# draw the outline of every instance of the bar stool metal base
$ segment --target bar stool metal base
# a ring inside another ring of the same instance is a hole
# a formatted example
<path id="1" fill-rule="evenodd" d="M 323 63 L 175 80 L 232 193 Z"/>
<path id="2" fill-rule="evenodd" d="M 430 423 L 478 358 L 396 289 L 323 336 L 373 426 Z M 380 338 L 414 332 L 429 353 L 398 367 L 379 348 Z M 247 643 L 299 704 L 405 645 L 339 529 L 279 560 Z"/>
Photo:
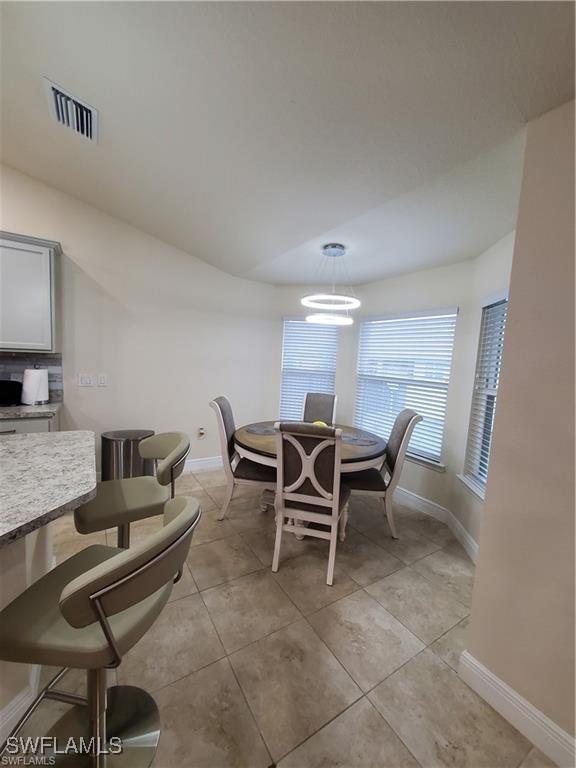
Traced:
<path id="1" fill-rule="evenodd" d="M 156 704 L 152 696 L 142 689 L 131 686 L 115 686 L 107 689 L 106 730 L 106 738 L 109 754 L 100 756 L 99 762 L 91 755 L 80 755 L 74 752 L 70 754 L 54 754 L 55 762 L 50 764 L 65 768 L 148 768 L 152 763 L 155 756 L 160 736 L 160 715 Z M 88 745 L 91 735 L 86 706 L 74 706 L 52 727 L 47 735 L 57 738 L 58 751 L 62 751 L 70 742 L 80 746 L 82 738 Z M 122 751 L 115 754 L 116 748 L 110 741 L 112 737 L 120 739 Z M 53 756 L 46 751 L 45 756 Z"/>

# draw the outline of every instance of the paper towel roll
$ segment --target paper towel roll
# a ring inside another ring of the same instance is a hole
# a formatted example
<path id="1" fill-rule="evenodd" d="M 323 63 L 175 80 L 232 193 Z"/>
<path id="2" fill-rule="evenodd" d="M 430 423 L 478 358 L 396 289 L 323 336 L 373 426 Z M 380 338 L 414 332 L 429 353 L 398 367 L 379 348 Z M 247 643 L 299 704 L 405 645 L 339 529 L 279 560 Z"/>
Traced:
<path id="1" fill-rule="evenodd" d="M 25 369 L 24 373 L 21 399 L 23 404 L 31 405 L 47 403 L 49 401 L 48 378 L 48 369 Z"/>

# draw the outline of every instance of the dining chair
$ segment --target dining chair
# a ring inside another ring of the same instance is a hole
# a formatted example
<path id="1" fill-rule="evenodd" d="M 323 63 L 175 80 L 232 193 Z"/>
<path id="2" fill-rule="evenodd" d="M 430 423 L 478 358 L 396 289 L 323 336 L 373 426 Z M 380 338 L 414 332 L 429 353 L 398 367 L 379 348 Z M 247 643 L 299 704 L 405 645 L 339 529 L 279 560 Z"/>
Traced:
<path id="1" fill-rule="evenodd" d="M 211 401 L 209 405 L 214 410 L 217 419 L 221 448 L 223 467 L 226 480 L 227 491 L 222 507 L 218 516 L 218 520 L 223 520 L 233 496 L 235 488 L 242 485 L 260 487 L 263 491 L 268 490 L 273 491 L 276 486 L 276 470 L 272 467 L 260 464 L 238 456 L 234 444 L 234 434 L 236 430 L 233 413 L 230 403 L 226 397 L 220 396 Z M 262 508 L 266 510 L 267 504 L 262 504 Z"/>
<path id="2" fill-rule="evenodd" d="M 309 422 L 322 421 L 328 426 L 334 425 L 336 408 L 337 396 L 332 394 L 309 392 L 305 397 L 303 416 L 303 422 Z"/>
<path id="3" fill-rule="evenodd" d="M 332 585 L 339 527 L 344 534 L 350 490 L 340 480 L 342 430 L 308 423 L 278 423 L 274 425 L 277 436 L 277 477 L 275 501 L 276 521 L 276 532 L 272 571 L 278 571 L 283 532 L 288 532 L 297 536 L 310 536 L 330 541 L 326 584 Z M 305 523 L 313 523 L 324 528 L 306 527 Z"/>
<path id="4" fill-rule="evenodd" d="M 410 409 L 403 409 L 396 418 L 386 448 L 383 465 L 380 470 L 373 468 L 346 474 L 346 483 L 352 494 L 378 498 L 382 499 L 384 513 L 387 519 L 393 538 L 398 539 L 393 512 L 393 494 L 399 480 L 409 442 L 415 426 L 422 420 L 422 416 Z"/>

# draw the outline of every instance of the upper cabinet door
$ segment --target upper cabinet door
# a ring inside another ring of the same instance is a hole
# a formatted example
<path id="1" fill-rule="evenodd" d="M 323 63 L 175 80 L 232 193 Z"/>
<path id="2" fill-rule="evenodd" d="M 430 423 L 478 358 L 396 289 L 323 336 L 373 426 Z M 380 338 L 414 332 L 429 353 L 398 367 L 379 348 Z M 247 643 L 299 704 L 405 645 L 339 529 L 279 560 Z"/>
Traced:
<path id="1" fill-rule="evenodd" d="M 0 238 L 0 350 L 51 352 L 54 348 L 54 315 L 53 296 L 54 255 L 58 244 L 19 236 L 7 235 Z"/>

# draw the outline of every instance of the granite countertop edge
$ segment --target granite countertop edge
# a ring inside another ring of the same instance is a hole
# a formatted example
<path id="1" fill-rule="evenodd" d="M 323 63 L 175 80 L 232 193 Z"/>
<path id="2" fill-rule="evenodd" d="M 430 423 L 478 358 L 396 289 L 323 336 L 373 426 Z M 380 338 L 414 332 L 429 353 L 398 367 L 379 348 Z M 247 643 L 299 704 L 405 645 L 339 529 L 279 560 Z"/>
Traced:
<path id="1" fill-rule="evenodd" d="M 48 418 L 57 414 L 63 405 L 62 401 L 40 405 L 26 405 L 0 406 L 0 420 L 28 419 L 39 418 Z"/>
<path id="2" fill-rule="evenodd" d="M 31 520 L 25 522 L 10 531 L 0 535 L 0 547 L 29 534 L 62 516 L 66 512 L 71 511 L 93 499 L 96 495 L 96 483 L 94 489 L 85 493 L 62 504 Z"/>

